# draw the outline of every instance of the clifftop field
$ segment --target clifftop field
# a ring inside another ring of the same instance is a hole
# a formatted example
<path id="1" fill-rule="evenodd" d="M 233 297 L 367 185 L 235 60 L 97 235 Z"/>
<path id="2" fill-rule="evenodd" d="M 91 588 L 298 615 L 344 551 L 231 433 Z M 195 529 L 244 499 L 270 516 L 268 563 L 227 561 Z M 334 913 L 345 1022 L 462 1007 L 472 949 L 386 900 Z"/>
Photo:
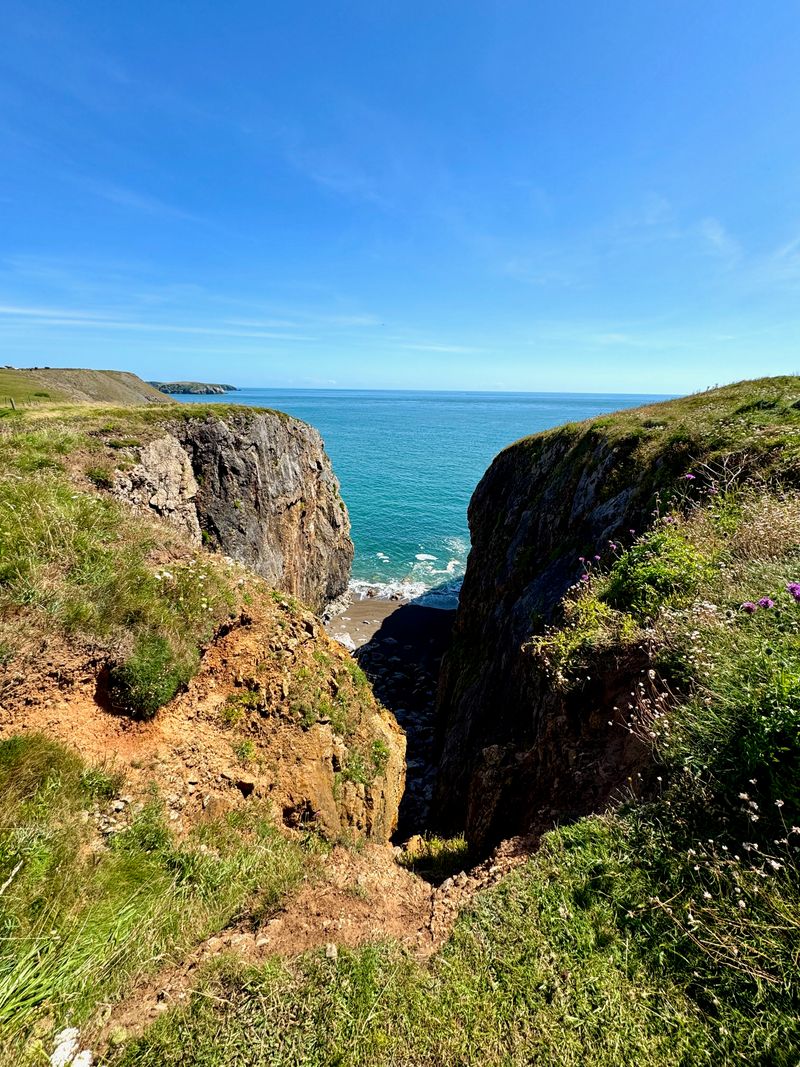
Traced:
<path id="1" fill-rule="evenodd" d="M 158 390 L 129 372 L 115 371 L 98 371 L 81 369 L 43 368 L 20 370 L 5 368 L 0 370 L 0 406 L 11 405 L 11 401 L 28 406 L 51 406 L 64 404 L 87 403 L 122 404 L 132 405 L 170 402 Z"/>
<path id="2" fill-rule="evenodd" d="M 286 585 L 308 572 L 340 582 L 345 510 L 312 430 L 284 416 L 229 406 L 121 407 L 77 376 L 82 405 L 54 395 L 2 409 L 0 436 L 0 1064 L 46 1065 L 58 1046 L 113 1067 L 287 1065 L 675 1065 L 753 1064 L 795 1067 L 800 1053 L 800 502 L 797 461 L 800 378 L 749 382 L 548 432 L 510 446 L 490 467 L 470 506 L 473 548 L 440 696 L 442 820 L 396 854 L 389 843 L 404 782 L 404 737 L 358 667 Z M 310 456 L 302 492 L 282 482 L 280 456 L 296 445 Z M 234 496 L 207 474 L 202 459 L 229 440 Z M 256 425 L 259 466 L 234 468 L 233 459 Z M 331 517 L 329 540 L 301 517 L 313 507 Z M 230 558 L 244 532 L 258 529 L 248 560 Z M 271 583 L 263 562 L 276 553 L 293 562 Z M 277 502 L 269 514 L 256 508 L 255 469 L 260 493 Z"/>

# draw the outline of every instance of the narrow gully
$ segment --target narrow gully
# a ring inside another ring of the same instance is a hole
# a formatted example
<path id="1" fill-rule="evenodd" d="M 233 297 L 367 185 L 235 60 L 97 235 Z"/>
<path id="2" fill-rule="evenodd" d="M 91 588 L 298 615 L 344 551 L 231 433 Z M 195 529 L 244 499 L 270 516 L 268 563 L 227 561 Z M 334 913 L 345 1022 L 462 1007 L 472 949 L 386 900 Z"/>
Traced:
<path id="1" fill-rule="evenodd" d="M 406 603 L 387 616 L 371 639 L 355 651 L 354 656 L 372 684 L 376 696 L 395 716 L 407 737 L 407 763 L 406 786 L 401 804 L 395 840 L 402 841 L 415 834 L 424 834 L 429 824 L 430 807 L 435 781 L 434 748 L 436 691 L 442 658 L 449 643 L 455 612 Z"/>

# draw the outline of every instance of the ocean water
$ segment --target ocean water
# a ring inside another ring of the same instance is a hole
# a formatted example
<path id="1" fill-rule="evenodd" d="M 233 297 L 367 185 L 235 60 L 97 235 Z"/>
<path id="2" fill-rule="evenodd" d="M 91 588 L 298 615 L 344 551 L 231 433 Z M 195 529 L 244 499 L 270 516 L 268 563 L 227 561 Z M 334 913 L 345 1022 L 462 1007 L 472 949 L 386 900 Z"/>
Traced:
<path id="1" fill-rule="evenodd" d="M 351 585 L 355 596 L 376 595 L 383 598 L 399 595 L 432 606 L 454 608 L 470 545 L 466 514 L 469 497 L 495 454 L 520 437 L 562 424 L 665 398 L 661 396 L 620 394 L 489 393 L 262 389 L 242 389 L 222 397 L 183 395 L 175 398 L 185 402 L 232 402 L 280 409 L 315 426 L 322 434 L 350 514 L 356 551 Z"/>

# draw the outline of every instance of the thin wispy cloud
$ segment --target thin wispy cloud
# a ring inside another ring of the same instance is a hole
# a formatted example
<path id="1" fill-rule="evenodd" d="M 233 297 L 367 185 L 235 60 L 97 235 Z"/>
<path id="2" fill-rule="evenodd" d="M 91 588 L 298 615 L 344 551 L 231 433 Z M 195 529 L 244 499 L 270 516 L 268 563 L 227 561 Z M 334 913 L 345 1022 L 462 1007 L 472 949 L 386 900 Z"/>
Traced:
<path id="1" fill-rule="evenodd" d="M 403 343 L 397 347 L 408 350 L 463 354 L 480 352 L 481 349 L 473 347 L 454 344 L 426 343 Z"/>
<path id="2" fill-rule="evenodd" d="M 738 261 L 742 255 L 742 250 L 740 244 L 717 218 L 709 217 L 702 220 L 698 227 L 700 233 L 708 248 L 716 254 L 731 262 Z"/>
<path id="3" fill-rule="evenodd" d="M 263 329 L 270 329 L 299 328 L 300 324 L 291 320 L 273 319 L 225 319 L 226 325 L 238 327 L 249 327 Z"/>
<path id="4" fill-rule="evenodd" d="M 271 340 L 311 342 L 318 339 L 308 335 L 237 329 L 226 326 L 176 324 L 154 321 L 150 322 L 115 320 L 92 313 L 46 308 L 24 307 L 6 305 L 0 307 L 0 315 L 8 320 L 21 319 L 27 322 L 35 322 L 42 326 L 58 326 L 134 332 L 139 331 L 196 335 L 207 335 Z"/>
<path id="5" fill-rule="evenodd" d="M 81 182 L 89 192 L 117 206 L 149 215 L 199 222 L 204 221 L 200 216 L 165 202 L 157 197 L 115 184 L 86 179 Z"/>

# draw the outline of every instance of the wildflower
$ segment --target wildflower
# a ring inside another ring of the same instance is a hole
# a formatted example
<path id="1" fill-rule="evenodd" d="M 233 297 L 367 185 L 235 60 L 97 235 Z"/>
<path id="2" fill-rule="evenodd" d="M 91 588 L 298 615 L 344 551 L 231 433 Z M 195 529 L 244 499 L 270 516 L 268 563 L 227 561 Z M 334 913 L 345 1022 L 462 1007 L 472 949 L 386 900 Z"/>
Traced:
<path id="1" fill-rule="evenodd" d="M 50 1058 L 50 1064 L 54 1067 L 64 1067 L 72 1061 L 79 1048 L 79 1029 L 70 1027 L 59 1032 L 55 1037 L 55 1049 Z"/>
<path id="2" fill-rule="evenodd" d="M 741 610 L 748 614 L 753 614 L 757 609 L 757 605 L 751 601 L 747 601 L 743 603 L 742 602 L 740 610 Z"/>
<path id="3" fill-rule="evenodd" d="M 758 602 L 758 606 L 765 609 L 769 609 L 773 607 L 775 602 L 770 598 L 768 597 L 762 597 Z"/>
<path id="4" fill-rule="evenodd" d="M 738 902 L 738 908 L 743 911 L 746 907 L 745 901 L 740 899 Z"/>
<path id="5" fill-rule="evenodd" d="M 775 860 L 770 858 L 767 863 L 776 871 L 782 869 L 782 864 Z"/>
<path id="6" fill-rule="evenodd" d="M 590 579 L 588 574 L 585 573 L 581 575 L 581 579 L 579 579 L 583 582 L 589 582 Z"/>
<path id="7" fill-rule="evenodd" d="M 686 473 L 683 477 L 685 481 L 686 480 L 690 481 L 695 480 L 696 476 L 692 473 Z"/>
<path id="8" fill-rule="evenodd" d="M 786 585 L 786 589 L 796 602 L 800 602 L 800 582 L 791 582 Z"/>
<path id="9" fill-rule="evenodd" d="M 780 809 L 784 806 L 784 801 L 779 799 L 775 801 L 775 805 Z"/>
<path id="10" fill-rule="evenodd" d="M 749 801 L 749 798 L 750 799 L 748 794 L 744 792 L 739 792 L 738 796 L 740 800 Z"/>
<path id="11" fill-rule="evenodd" d="M 703 898 L 707 900 L 713 899 L 712 898 L 711 892 L 705 891 L 704 890 L 703 894 Z"/>
<path id="12" fill-rule="evenodd" d="M 601 556 L 598 554 L 597 553 L 594 557 L 595 562 L 596 561 L 600 561 L 601 560 Z"/>

